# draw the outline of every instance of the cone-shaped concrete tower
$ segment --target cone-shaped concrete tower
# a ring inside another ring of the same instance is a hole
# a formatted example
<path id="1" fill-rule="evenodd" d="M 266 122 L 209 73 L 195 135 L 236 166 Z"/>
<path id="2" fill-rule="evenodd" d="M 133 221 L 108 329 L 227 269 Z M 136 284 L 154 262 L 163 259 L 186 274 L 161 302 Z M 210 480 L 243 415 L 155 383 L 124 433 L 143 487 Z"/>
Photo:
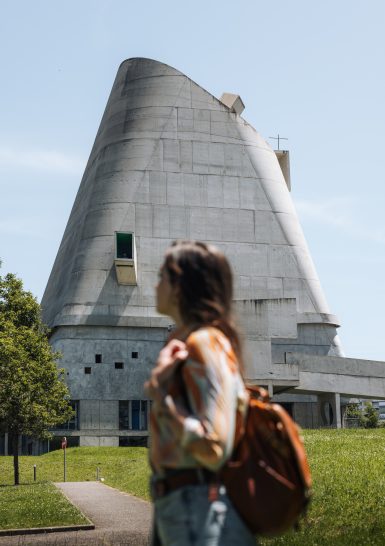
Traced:
<path id="1" fill-rule="evenodd" d="M 222 248 L 230 260 L 234 270 L 236 307 L 245 335 L 248 352 L 246 375 L 249 380 L 264 384 L 277 391 L 298 385 L 298 370 L 287 363 L 285 354 L 290 351 L 321 355 L 340 355 L 336 332 L 337 320 L 330 312 L 304 238 L 277 155 L 259 134 L 231 106 L 227 106 L 177 70 L 153 60 L 136 58 L 123 62 L 118 72 L 57 256 L 42 302 L 44 319 L 54 331 L 51 342 L 63 352 L 73 399 L 81 402 L 80 417 L 84 443 L 116 443 L 118 437 L 133 436 L 133 419 L 144 425 L 146 408 L 142 396 L 141 384 L 165 335 L 169 320 L 156 314 L 154 288 L 163 253 L 172 240 L 182 238 L 210 241 Z"/>

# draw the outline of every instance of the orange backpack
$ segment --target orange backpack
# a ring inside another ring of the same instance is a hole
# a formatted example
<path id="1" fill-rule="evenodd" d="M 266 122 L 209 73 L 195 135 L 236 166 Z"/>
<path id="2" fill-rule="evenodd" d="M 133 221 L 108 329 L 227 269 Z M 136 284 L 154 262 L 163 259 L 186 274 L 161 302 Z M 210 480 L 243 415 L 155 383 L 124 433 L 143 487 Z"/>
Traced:
<path id="1" fill-rule="evenodd" d="M 229 496 L 238 513 L 252 532 L 264 535 L 280 534 L 297 525 L 301 515 L 305 513 L 311 494 L 311 476 L 303 443 L 297 426 L 285 410 L 277 404 L 269 403 L 268 392 L 260 387 L 247 387 L 250 398 L 244 432 L 234 450 L 232 456 L 222 469 L 220 475 Z"/>

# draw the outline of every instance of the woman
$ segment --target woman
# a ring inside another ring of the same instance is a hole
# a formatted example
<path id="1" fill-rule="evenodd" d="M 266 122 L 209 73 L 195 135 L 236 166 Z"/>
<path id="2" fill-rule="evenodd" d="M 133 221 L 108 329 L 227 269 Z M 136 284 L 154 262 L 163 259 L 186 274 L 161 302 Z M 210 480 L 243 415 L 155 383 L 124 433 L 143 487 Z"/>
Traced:
<path id="1" fill-rule="evenodd" d="M 247 405 L 247 395 L 239 370 L 241 355 L 239 337 L 231 319 L 232 275 L 228 261 L 217 248 L 199 242 L 184 241 L 175 243 L 167 251 L 157 287 L 157 309 L 159 313 L 170 316 L 177 327 L 160 353 L 150 379 L 145 386 L 148 396 L 152 398 L 150 460 L 153 472 L 151 486 L 154 503 L 154 544 L 178 546 L 197 545 L 201 546 L 256 545 L 255 538 L 242 522 L 230 502 L 218 476 L 218 471 L 230 456 L 244 419 Z"/>

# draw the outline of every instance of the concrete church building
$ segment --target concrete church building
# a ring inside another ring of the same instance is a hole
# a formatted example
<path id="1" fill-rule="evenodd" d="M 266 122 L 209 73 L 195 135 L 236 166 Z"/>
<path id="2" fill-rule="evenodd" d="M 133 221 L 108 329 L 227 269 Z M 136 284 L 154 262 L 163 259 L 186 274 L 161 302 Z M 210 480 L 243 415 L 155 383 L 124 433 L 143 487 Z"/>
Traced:
<path id="1" fill-rule="evenodd" d="M 174 68 L 153 60 L 136 58 L 124 61 L 120 67 L 42 300 L 43 317 L 52 330 L 51 343 L 62 354 L 76 417 L 54 433 L 70 437 L 70 445 L 143 445 L 147 443 L 149 402 L 144 396 L 142 386 L 171 327 L 169 320 L 156 313 L 154 286 L 165 249 L 176 239 L 194 239 L 212 242 L 223 250 L 232 264 L 235 280 L 235 307 L 244 335 L 246 354 L 246 378 L 251 383 L 265 385 L 278 401 L 282 402 L 300 424 L 306 427 L 341 426 L 341 397 L 356 396 L 385 399 L 385 363 L 344 359 L 337 333 L 339 322 L 328 307 L 290 196 L 289 153 L 273 150 L 251 125 L 240 116 L 244 107 L 240 97 L 226 93 L 219 100 Z"/>

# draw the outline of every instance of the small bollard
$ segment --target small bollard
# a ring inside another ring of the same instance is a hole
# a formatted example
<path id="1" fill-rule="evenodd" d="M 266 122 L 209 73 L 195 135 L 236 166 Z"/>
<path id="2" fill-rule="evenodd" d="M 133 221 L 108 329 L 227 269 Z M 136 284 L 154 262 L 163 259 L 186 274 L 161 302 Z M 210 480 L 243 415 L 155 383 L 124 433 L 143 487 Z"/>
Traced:
<path id="1" fill-rule="evenodd" d="M 99 481 L 99 466 L 97 466 L 96 469 L 96 480 Z"/>
<path id="2" fill-rule="evenodd" d="M 37 472 L 37 466 L 35 463 L 33 466 L 34 482 L 36 482 Z"/>
<path id="3" fill-rule="evenodd" d="M 66 454 L 67 442 L 67 438 L 65 437 L 63 437 L 61 443 L 61 448 L 63 449 L 64 455 L 64 459 L 63 478 L 64 478 L 63 481 L 66 482 Z"/>

